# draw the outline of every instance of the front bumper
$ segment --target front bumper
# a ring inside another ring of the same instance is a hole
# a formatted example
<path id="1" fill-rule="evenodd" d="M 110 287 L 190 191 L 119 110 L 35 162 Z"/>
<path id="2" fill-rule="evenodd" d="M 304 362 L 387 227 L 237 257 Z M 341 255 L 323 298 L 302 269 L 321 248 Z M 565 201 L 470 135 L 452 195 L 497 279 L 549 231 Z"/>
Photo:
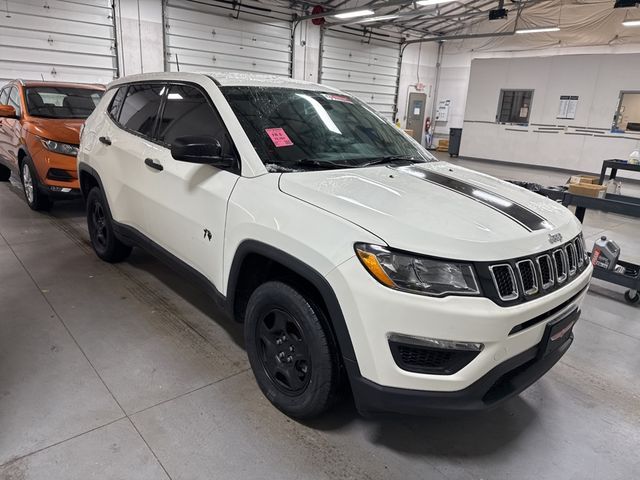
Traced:
<path id="1" fill-rule="evenodd" d="M 560 315 L 578 311 L 586 293 L 592 270 L 590 266 L 564 287 L 541 298 L 509 307 L 501 307 L 485 297 L 455 297 L 435 298 L 396 291 L 381 285 L 368 274 L 356 259 L 351 259 L 330 272 L 326 277 L 333 287 L 343 312 L 356 358 L 344 359 L 358 406 L 362 411 L 406 411 L 405 406 L 411 412 L 445 408 L 466 409 L 485 408 L 518 393 L 535 381 L 557 362 L 571 342 L 543 358 L 536 357 L 548 324 Z M 389 336 L 394 334 L 421 337 L 459 342 L 474 342 L 483 344 L 481 352 L 468 364 L 453 374 L 439 375 L 413 372 L 399 367 L 393 357 L 389 343 Z M 512 371 L 505 388 L 498 388 L 495 383 Z"/>

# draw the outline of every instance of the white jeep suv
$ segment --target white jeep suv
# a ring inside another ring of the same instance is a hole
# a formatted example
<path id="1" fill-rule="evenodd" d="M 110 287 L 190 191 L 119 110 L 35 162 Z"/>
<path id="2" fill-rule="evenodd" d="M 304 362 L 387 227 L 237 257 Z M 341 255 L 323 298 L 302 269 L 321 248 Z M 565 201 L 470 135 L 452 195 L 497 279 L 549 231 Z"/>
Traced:
<path id="1" fill-rule="evenodd" d="M 97 256 L 112 263 L 125 259 L 135 245 L 154 252 L 202 284 L 244 326 L 246 348 L 258 385 L 270 401 L 289 416 L 301 418 L 317 415 L 329 407 L 344 380 L 350 385 L 359 412 L 389 411 L 414 413 L 446 409 L 479 409 L 493 406 L 525 389 L 551 368 L 568 349 L 592 271 L 586 255 L 579 222 L 565 207 L 514 185 L 436 159 L 404 133 L 358 99 L 330 87 L 274 77 L 159 72 L 115 80 L 84 127 L 78 159 L 79 178 L 86 201 L 89 233 Z"/>

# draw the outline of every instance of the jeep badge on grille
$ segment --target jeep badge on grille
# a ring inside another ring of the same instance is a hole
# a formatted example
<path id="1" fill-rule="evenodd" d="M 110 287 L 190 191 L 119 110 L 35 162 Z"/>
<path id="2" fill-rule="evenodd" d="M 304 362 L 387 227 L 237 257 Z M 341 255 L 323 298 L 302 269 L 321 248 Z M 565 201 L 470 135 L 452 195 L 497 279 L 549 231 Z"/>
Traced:
<path id="1" fill-rule="evenodd" d="M 554 234 L 549 234 L 548 237 L 549 243 L 553 244 L 554 243 L 561 242 L 563 238 L 561 233 L 556 233 Z"/>

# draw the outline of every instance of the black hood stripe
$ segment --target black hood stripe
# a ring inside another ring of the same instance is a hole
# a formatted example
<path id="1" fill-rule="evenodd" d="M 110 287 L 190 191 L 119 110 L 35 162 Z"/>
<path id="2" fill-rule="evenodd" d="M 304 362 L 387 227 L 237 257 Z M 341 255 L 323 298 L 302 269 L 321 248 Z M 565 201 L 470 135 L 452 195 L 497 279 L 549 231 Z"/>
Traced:
<path id="1" fill-rule="evenodd" d="M 508 217 L 529 231 L 552 229 L 553 227 L 548 221 L 533 211 L 505 197 L 477 186 L 439 173 L 410 166 L 405 166 L 401 167 L 390 167 L 397 171 L 408 174 L 458 193 L 491 208 Z"/>

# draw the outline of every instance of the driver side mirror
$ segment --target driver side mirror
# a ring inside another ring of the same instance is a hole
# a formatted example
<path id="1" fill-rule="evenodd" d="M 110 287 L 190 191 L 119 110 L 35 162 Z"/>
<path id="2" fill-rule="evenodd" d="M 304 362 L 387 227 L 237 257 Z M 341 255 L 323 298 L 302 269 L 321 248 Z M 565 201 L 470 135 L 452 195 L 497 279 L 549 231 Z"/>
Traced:
<path id="1" fill-rule="evenodd" d="M 224 155 L 222 147 L 220 143 L 216 138 L 207 136 L 186 136 L 177 138 L 171 146 L 171 151 L 172 157 L 176 160 L 190 163 L 211 165 L 215 167 L 225 169 L 234 168 L 236 164 L 236 158 L 231 155 Z"/>
<path id="2" fill-rule="evenodd" d="M 16 111 L 14 107 L 10 105 L 0 105 L 0 118 L 18 118 Z"/>

